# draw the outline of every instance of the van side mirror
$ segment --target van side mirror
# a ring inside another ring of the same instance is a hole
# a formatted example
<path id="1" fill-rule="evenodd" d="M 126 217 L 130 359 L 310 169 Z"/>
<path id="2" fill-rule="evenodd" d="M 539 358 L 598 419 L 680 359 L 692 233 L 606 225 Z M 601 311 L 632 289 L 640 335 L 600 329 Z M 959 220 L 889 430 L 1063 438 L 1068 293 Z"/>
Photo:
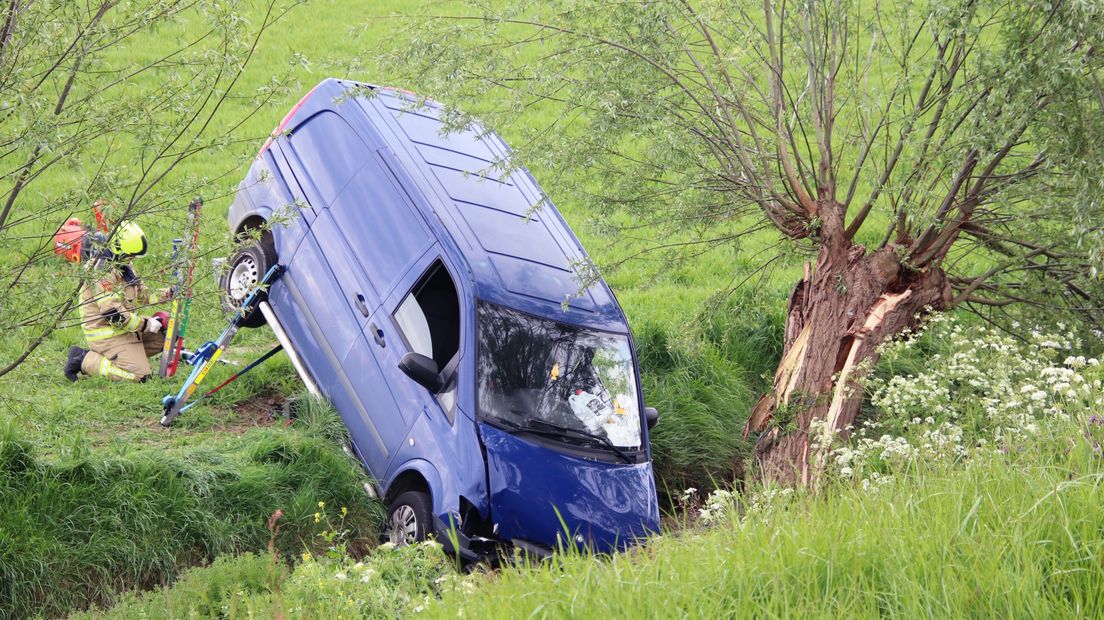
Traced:
<path id="1" fill-rule="evenodd" d="M 659 417 L 659 413 L 657 409 L 653 407 L 645 407 L 644 409 L 645 417 L 648 429 L 652 428 L 657 424 Z"/>
<path id="2" fill-rule="evenodd" d="M 422 354 L 414 352 L 407 352 L 401 359 L 398 366 L 407 376 L 434 394 L 438 393 L 443 386 L 443 382 L 440 376 L 437 364 L 434 360 Z"/>

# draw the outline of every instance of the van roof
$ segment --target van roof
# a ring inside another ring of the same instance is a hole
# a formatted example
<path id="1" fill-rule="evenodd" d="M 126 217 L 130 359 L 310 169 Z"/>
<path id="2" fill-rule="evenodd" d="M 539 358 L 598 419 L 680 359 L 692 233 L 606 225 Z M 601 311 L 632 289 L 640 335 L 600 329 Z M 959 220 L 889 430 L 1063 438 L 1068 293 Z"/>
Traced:
<path id="1" fill-rule="evenodd" d="M 283 125 L 290 129 L 323 109 L 333 109 L 349 117 L 349 101 L 356 101 L 377 138 L 398 158 L 402 169 L 393 171 L 413 183 L 421 192 L 408 192 L 433 226 L 451 238 L 467 266 L 477 297 L 552 319 L 608 331 L 627 332 L 626 319 L 611 290 L 602 278 L 580 293 L 576 267 L 590 263 L 586 252 L 551 201 L 526 169 L 510 167 L 510 149 L 496 133 L 475 124 L 458 130 L 445 124 L 445 107 L 407 91 L 330 78 L 322 82 L 290 112 Z"/>

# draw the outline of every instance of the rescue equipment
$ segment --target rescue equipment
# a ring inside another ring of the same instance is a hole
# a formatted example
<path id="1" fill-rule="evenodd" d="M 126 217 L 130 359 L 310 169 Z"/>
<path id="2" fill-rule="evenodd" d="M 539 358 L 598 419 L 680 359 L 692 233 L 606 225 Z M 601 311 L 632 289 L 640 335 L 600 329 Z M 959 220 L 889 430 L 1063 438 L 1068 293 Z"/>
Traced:
<path id="1" fill-rule="evenodd" d="M 88 231 L 84 228 L 81 220 L 77 218 L 70 218 L 59 228 L 54 237 L 54 251 L 70 263 L 79 263 L 81 259 L 81 253 L 84 239 Z"/>
<path id="2" fill-rule="evenodd" d="M 169 426 L 175 418 L 188 409 L 212 395 L 250 370 L 269 358 L 283 348 L 283 344 L 278 345 L 222 383 L 190 403 L 185 404 L 205 378 L 228 347 L 247 316 L 252 312 L 258 310 L 255 306 L 259 297 L 283 272 L 283 267 L 275 264 L 265 274 L 254 290 L 250 292 L 217 340 L 208 342 L 198 348 L 188 361 L 195 366 L 176 395 L 166 395 L 162 401 L 163 414 L 160 422 L 162 426 Z"/>
<path id="3" fill-rule="evenodd" d="M 178 313 L 179 302 L 178 285 L 181 274 L 179 266 L 179 257 L 182 240 L 177 238 L 172 240 L 172 256 L 171 261 L 174 271 L 174 282 L 170 290 L 170 298 L 171 304 L 168 321 L 166 325 L 166 337 L 162 351 L 159 373 L 161 377 L 169 377 L 170 358 L 172 354 L 176 333 L 176 323 L 175 319 Z"/>
<path id="4" fill-rule="evenodd" d="M 193 286 L 195 268 L 198 256 L 198 239 L 200 227 L 200 212 L 203 205 L 202 199 L 197 197 L 189 204 L 189 224 L 192 232 L 191 241 L 186 252 L 188 266 L 184 281 L 185 291 L 185 297 L 181 316 L 178 320 L 179 329 L 178 333 L 174 334 L 175 350 L 169 369 L 169 376 L 174 376 L 180 360 L 190 316 L 191 301 L 194 295 Z"/>
<path id="5" fill-rule="evenodd" d="M 166 329 L 166 339 L 161 359 L 160 376 L 168 378 L 174 376 L 178 367 L 184 344 L 193 293 L 193 285 L 195 266 L 198 255 L 199 215 L 203 204 L 202 198 L 197 197 L 189 204 L 188 225 L 190 236 L 187 243 L 179 238 L 173 240 L 172 262 L 173 270 L 173 285 L 170 290 L 171 309 Z"/>

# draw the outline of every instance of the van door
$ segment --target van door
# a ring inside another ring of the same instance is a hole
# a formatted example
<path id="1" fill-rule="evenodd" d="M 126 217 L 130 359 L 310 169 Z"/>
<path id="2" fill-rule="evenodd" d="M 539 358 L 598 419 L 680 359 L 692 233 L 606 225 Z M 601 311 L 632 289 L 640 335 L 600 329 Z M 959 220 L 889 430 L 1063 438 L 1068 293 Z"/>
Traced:
<path id="1" fill-rule="evenodd" d="M 336 249 L 338 245 L 351 256 L 353 264 L 358 266 L 381 299 L 389 293 L 398 281 L 435 241 L 424 219 L 405 191 L 400 187 L 391 171 L 377 154 L 373 153 L 327 208 L 335 230 L 339 235 L 327 250 Z"/>
<path id="2" fill-rule="evenodd" d="M 378 420 L 387 415 L 381 411 L 393 411 L 397 409 L 386 382 L 372 356 L 358 320 L 341 300 L 345 293 L 313 235 L 307 235 L 279 281 L 279 291 L 299 311 L 288 317 L 281 316 L 286 328 L 307 336 L 296 340 L 308 345 L 297 348 L 325 396 L 330 400 L 348 428 L 355 449 L 374 477 L 382 478 L 395 448 L 405 435 L 405 430 L 378 424 Z"/>
<path id="3" fill-rule="evenodd" d="M 336 112 L 325 110 L 312 116 L 294 128 L 291 134 L 280 142 L 284 155 L 302 194 L 296 196 L 311 205 L 314 215 L 309 235 L 316 242 L 308 249 L 315 254 L 301 259 L 314 265 L 313 269 L 325 269 L 333 272 L 334 290 L 325 297 L 313 297 L 306 300 L 313 314 L 321 319 L 322 324 L 333 324 L 339 315 L 343 322 L 341 326 L 325 330 L 324 336 L 338 356 L 337 362 L 343 359 L 356 339 L 345 333 L 345 328 L 360 334 L 361 324 L 349 291 L 357 291 L 366 296 L 359 302 L 374 310 L 380 300 L 360 282 L 347 282 L 349 274 L 342 272 L 346 263 L 331 260 L 330 254 L 345 251 L 346 240 L 337 228 L 328 209 L 348 183 L 374 154 L 371 144 L 367 142 Z M 344 312 L 336 312 L 336 304 L 348 305 Z"/>
<path id="4" fill-rule="evenodd" d="M 346 312 L 361 331 L 342 359 L 344 370 L 355 375 L 354 385 L 361 403 L 389 454 L 396 450 L 423 409 L 424 391 L 406 380 L 396 381 L 398 359 L 390 355 L 402 344 L 396 337 L 388 311 L 381 308 L 381 300 L 433 243 L 428 228 L 413 204 L 373 153 L 314 221 L 312 233 L 331 268 L 342 294 Z M 384 471 L 373 469 L 373 474 L 381 478 Z"/>
<path id="5" fill-rule="evenodd" d="M 392 383 L 396 397 L 400 402 L 421 403 L 423 408 L 432 415 L 438 407 L 424 407 L 436 399 L 440 411 L 452 425 L 455 421 L 458 386 L 462 379 L 459 375 L 461 352 L 462 316 L 460 297 L 454 279 L 437 251 L 431 251 L 424 256 L 406 276 L 385 303 L 379 315 L 387 319 L 376 324 L 389 331 L 384 333 L 386 347 L 377 342 L 373 350 L 383 372 L 394 377 Z M 430 395 L 425 389 L 403 374 L 398 367 L 401 357 L 410 351 L 432 358 L 446 381 L 444 388 L 436 395 Z"/>
<path id="6" fill-rule="evenodd" d="M 382 480 L 394 451 L 405 438 L 417 412 L 408 402 L 394 396 L 387 370 L 381 368 L 373 353 L 375 346 L 387 344 L 380 326 L 387 327 L 385 313 L 382 320 L 378 298 L 348 249 L 342 243 L 331 243 L 338 234 L 326 212 L 316 218 L 315 236 L 335 281 L 338 294 L 331 298 L 329 312 L 341 322 L 340 328 L 327 336 L 334 340 L 342 340 L 345 346 L 341 349 L 339 377 L 343 374 L 350 378 L 350 384 L 344 387 L 349 400 L 347 410 L 356 412 L 355 423 L 363 427 L 361 437 L 350 427 L 363 461 L 370 462 L 373 475 Z M 384 453 L 384 458 L 370 459 L 367 451 L 378 450 Z"/>
<path id="7" fill-rule="evenodd" d="M 369 143 L 335 112 L 322 111 L 298 126 L 286 140 L 285 157 L 303 193 L 303 199 L 312 206 L 315 216 L 308 234 L 290 261 L 288 291 L 303 317 L 299 319 L 315 344 L 316 354 L 313 363 L 326 371 L 312 372 L 348 427 L 354 447 L 373 475 L 382 479 L 395 447 L 407 434 L 402 424 L 379 424 L 380 420 L 394 420 L 398 409 L 365 338 L 366 320 L 379 305 L 379 297 L 361 269 L 351 260 L 347 239 L 333 219 L 330 207 L 366 162 L 376 157 Z"/>

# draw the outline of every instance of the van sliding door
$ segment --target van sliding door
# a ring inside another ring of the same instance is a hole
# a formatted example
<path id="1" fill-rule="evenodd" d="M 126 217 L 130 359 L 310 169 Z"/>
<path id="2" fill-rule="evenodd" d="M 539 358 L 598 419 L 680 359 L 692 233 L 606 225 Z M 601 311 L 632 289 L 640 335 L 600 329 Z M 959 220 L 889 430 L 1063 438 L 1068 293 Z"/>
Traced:
<path id="1" fill-rule="evenodd" d="M 378 293 L 380 301 L 389 293 L 397 282 L 435 241 L 421 215 L 377 154 L 373 153 L 368 158 L 361 169 L 354 175 L 327 209 L 336 227 L 345 240 L 344 246 L 367 279 Z"/>
<path id="2" fill-rule="evenodd" d="M 355 448 L 373 476 L 383 480 L 395 449 L 405 436 L 406 427 L 365 335 L 372 313 L 380 305 L 379 294 L 355 259 L 352 245 L 365 243 L 368 239 L 349 234 L 335 218 L 339 198 L 351 181 L 375 154 L 370 144 L 334 111 L 322 111 L 296 127 L 287 141 L 290 145 L 287 160 L 314 214 L 308 234 L 291 260 L 287 278 L 301 316 L 296 317 L 310 337 L 312 345 L 311 364 L 325 371 L 312 371 L 348 428 Z"/>

